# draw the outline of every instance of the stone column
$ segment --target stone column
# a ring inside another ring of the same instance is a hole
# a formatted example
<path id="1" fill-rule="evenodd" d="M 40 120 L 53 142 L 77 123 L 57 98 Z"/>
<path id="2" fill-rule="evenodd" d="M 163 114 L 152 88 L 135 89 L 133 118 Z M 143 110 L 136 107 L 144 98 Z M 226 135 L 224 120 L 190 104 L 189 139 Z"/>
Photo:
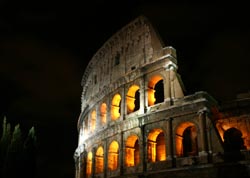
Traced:
<path id="1" fill-rule="evenodd" d="M 142 138 L 142 145 L 140 149 L 140 159 L 142 163 L 142 166 L 143 172 L 146 172 L 147 168 L 146 169 L 147 163 L 147 147 L 146 142 L 147 136 L 144 134 L 146 134 L 145 129 L 145 124 L 144 126 L 141 119 L 140 121 L 140 127 Z"/>
<path id="2" fill-rule="evenodd" d="M 107 178 L 108 164 L 108 146 L 107 139 L 105 139 L 104 142 L 104 156 L 103 154 L 104 158 L 104 171 L 103 169 L 104 173 L 104 178 Z"/>
<path id="3" fill-rule="evenodd" d="M 112 99 L 112 97 L 114 96 L 110 95 L 109 94 L 109 99 L 106 104 L 107 104 L 106 119 L 106 124 L 109 124 L 111 121 L 111 105 L 113 97 Z"/>
<path id="4" fill-rule="evenodd" d="M 199 119 L 200 135 L 200 146 L 201 150 L 199 150 L 199 156 L 205 158 L 200 160 L 203 162 L 207 162 L 208 160 L 207 161 L 208 151 L 208 142 L 207 131 L 206 127 L 207 129 L 206 123 L 207 125 L 207 111 L 208 109 L 206 108 L 204 108 L 198 111 L 199 118 L 197 119 Z"/>
<path id="5" fill-rule="evenodd" d="M 124 120 L 125 119 L 125 115 L 127 114 L 126 110 L 127 111 L 126 99 L 126 95 L 127 95 L 125 92 L 126 88 L 125 90 L 125 85 L 120 86 L 124 89 L 121 90 L 121 95 L 120 110 L 120 118 L 117 119 Z"/>
<path id="6" fill-rule="evenodd" d="M 174 85 L 174 80 L 175 72 L 177 68 L 177 66 L 173 63 L 169 63 L 166 67 L 165 65 L 166 77 L 165 75 L 166 79 L 164 81 L 164 91 L 165 101 L 169 101 L 170 105 L 174 104 L 173 103 L 172 99 L 176 96 L 174 96 L 175 92 Z"/>
<path id="7" fill-rule="evenodd" d="M 141 113 L 141 114 L 145 113 L 145 103 L 146 105 L 145 101 L 146 103 L 145 98 L 146 100 L 145 93 L 145 85 L 144 76 L 140 81 L 140 87 L 139 91 L 140 95 L 140 106 L 139 113 Z"/>
<path id="8" fill-rule="evenodd" d="M 92 151 L 92 170 L 91 177 L 94 177 L 96 169 L 95 170 L 96 164 L 96 158 L 95 160 L 96 154 L 96 148 L 93 148 Z"/>
<path id="9" fill-rule="evenodd" d="M 118 162 L 120 165 L 120 175 L 123 175 L 124 171 L 123 168 L 124 170 L 124 158 L 123 160 L 124 156 L 124 149 L 125 151 L 124 146 L 123 132 L 121 130 L 120 137 L 121 135 L 120 139 L 120 143 L 121 143 L 119 151 L 121 152 L 118 153 L 119 157 L 119 162 Z"/>
<path id="10" fill-rule="evenodd" d="M 175 163 L 174 148 L 173 141 L 174 143 L 173 135 L 172 120 L 174 119 L 170 118 L 167 121 L 167 160 L 171 161 L 172 165 L 172 167 L 175 167 L 176 164 Z"/>
<path id="11" fill-rule="evenodd" d="M 75 166 L 75 178 L 80 178 L 79 175 L 80 168 L 79 157 L 78 156 L 74 156 Z"/>
<path id="12" fill-rule="evenodd" d="M 148 87 L 147 84 L 148 86 L 148 82 L 146 82 L 146 79 L 144 74 L 143 81 L 143 86 L 144 100 L 143 98 L 144 102 L 144 113 L 146 113 L 148 109 L 147 110 L 148 106 L 148 89 L 147 91 Z"/>
<path id="13" fill-rule="evenodd" d="M 83 152 L 81 153 L 79 159 L 78 157 L 79 165 L 79 172 L 78 174 L 80 178 L 85 178 L 87 177 L 86 174 L 87 158 L 87 153 L 85 149 L 85 145 L 83 145 Z"/>

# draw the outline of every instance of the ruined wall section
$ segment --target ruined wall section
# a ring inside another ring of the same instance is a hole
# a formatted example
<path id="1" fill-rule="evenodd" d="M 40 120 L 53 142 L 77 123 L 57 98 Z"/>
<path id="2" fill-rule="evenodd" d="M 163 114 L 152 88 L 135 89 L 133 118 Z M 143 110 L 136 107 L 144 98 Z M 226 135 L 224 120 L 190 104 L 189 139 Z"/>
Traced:
<path id="1" fill-rule="evenodd" d="M 141 16 L 123 28 L 109 39 L 98 51 L 93 57 L 89 63 L 86 69 L 82 79 L 81 83 L 83 87 L 82 98 L 82 111 L 84 111 L 89 104 L 90 109 L 96 102 L 105 96 L 113 91 L 117 88 L 130 81 L 125 81 L 124 76 L 128 75 L 137 69 L 141 67 L 149 64 L 155 61 L 159 60 L 159 57 L 166 53 L 171 52 L 172 55 L 176 53 L 171 50 L 167 50 L 163 48 L 163 45 L 159 37 L 152 26 L 145 17 Z"/>

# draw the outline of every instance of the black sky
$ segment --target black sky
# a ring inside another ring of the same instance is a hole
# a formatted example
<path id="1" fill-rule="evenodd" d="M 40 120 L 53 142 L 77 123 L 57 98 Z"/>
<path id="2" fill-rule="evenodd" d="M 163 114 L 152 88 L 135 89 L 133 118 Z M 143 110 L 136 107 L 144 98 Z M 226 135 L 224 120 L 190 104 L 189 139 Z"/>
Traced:
<path id="1" fill-rule="evenodd" d="M 235 98 L 237 93 L 248 92 L 250 87 L 249 77 L 250 51 L 250 26 L 248 6 L 240 3 L 215 4 L 195 3 L 175 3 L 171 1 L 148 3 L 139 0 L 129 1 L 99 1 L 95 0 L 88 3 L 74 0 L 68 1 L 49 0 L 33 1 L 1 0 L 0 5 L 0 67 L 1 95 L 0 122 L 5 114 L 10 123 L 20 123 L 24 130 L 34 125 L 37 131 L 38 145 L 38 162 L 37 177 L 74 177 L 74 169 L 73 154 L 77 144 L 77 133 L 76 126 L 81 104 L 80 98 L 82 89 L 80 83 L 85 68 L 88 62 L 94 54 L 115 32 L 140 15 L 145 15 L 157 29 L 166 46 L 173 46 L 177 51 L 178 69 L 186 89 L 186 94 L 191 94 L 197 91 L 203 90 L 208 92 L 220 102 Z"/>

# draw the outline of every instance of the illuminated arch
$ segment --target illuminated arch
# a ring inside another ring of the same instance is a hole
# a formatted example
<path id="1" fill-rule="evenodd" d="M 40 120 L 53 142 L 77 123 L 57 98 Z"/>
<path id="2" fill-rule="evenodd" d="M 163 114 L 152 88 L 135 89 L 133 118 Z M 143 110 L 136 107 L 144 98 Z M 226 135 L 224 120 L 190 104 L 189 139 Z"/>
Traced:
<path id="1" fill-rule="evenodd" d="M 166 147 L 164 133 L 162 129 L 154 129 L 149 133 L 148 138 L 148 142 L 147 146 L 148 152 L 148 162 L 151 162 L 162 161 L 166 160 Z"/>
<path id="2" fill-rule="evenodd" d="M 90 127 L 91 131 L 93 132 L 95 130 L 96 126 L 96 112 L 94 109 L 91 113 Z"/>
<path id="3" fill-rule="evenodd" d="M 127 112 L 128 114 L 133 112 L 139 110 L 140 105 L 140 101 L 139 86 L 135 85 L 133 85 L 129 88 L 126 99 L 127 108 Z"/>
<path id="4" fill-rule="evenodd" d="M 87 156 L 87 160 L 86 173 L 87 177 L 90 177 L 92 173 L 92 152 L 89 152 Z"/>
<path id="5" fill-rule="evenodd" d="M 103 173 L 104 165 L 104 154 L 103 147 L 100 146 L 100 148 L 99 146 L 96 152 L 95 159 L 95 164 L 96 164 L 95 168 L 95 172 L 98 174 L 99 173 Z"/>
<path id="6" fill-rule="evenodd" d="M 119 145 L 117 141 L 112 141 L 112 142 L 109 147 L 108 154 L 108 169 L 112 171 L 117 169 L 118 167 L 118 159 L 119 149 Z"/>
<path id="7" fill-rule="evenodd" d="M 198 154 L 198 150 L 197 135 L 197 129 L 193 122 L 182 122 L 178 127 L 176 131 L 176 155 L 179 156 L 193 156 Z"/>
<path id="8" fill-rule="evenodd" d="M 164 101 L 164 92 L 163 77 L 159 75 L 154 75 L 156 76 L 151 77 L 148 83 L 148 105 L 151 106 L 153 105 Z"/>
<path id="9" fill-rule="evenodd" d="M 250 133 L 248 131 L 248 125 L 247 121 L 239 122 L 238 123 L 237 119 L 236 119 L 229 120 L 218 120 L 216 123 L 216 127 L 218 131 L 223 142 L 224 142 L 224 134 L 227 130 L 231 128 L 235 128 L 239 130 L 242 134 L 242 137 L 244 141 L 244 145 L 246 146 L 247 150 L 250 150 Z"/>
<path id="10" fill-rule="evenodd" d="M 139 144 L 138 137 L 134 135 L 132 135 L 128 137 L 126 141 L 126 151 L 125 149 L 126 153 L 125 162 L 127 167 L 134 166 L 138 165 L 140 160 L 139 151 Z"/>
<path id="11" fill-rule="evenodd" d="M 111 110 L 111 119 L 114 120 L 118 119 L 120 116 L 120 111 L 121 107 L 120 109 L 121 105 L 120 107 L 121 103 L 121 96 L 118 94 L 117 94 L 113 97 L 112 101 Z"/>
<path id="12" fill-rule="evenodd" d="M 103 125 L 106 124 L 106 119 L 107 111 L 107 107 L 106 103 L 102 103 L 100 107 L 100 110 L 101 122 Z"/>

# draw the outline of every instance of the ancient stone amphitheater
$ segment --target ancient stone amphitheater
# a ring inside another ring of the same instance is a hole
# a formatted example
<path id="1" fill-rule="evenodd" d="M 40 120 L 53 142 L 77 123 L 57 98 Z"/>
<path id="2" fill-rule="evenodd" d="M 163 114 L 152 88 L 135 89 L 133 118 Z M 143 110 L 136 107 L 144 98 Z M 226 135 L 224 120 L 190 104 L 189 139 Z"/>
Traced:
<path id="1" fill-rule="evenodd" d="M 200 91 L 188 96 L 184 96 L 184 90 L 181 78 L 177 71 L 178 67 L 176 52 L 174 48 L 170 46 L 165 47 L 149 21 L 145 17 L 140 16 L 115 34 L 100 48 L 89 62 L 82 79 L 83 90 L 81 99 L 82 105 L 77 127 L 79 134 L 78 146 L 74 154 L 75 164 L 75 178 L 81 178 L 96 177 L 100 178 L 119 177 L 157 177 L 161 178 L 196 177 L 204 177 L 208 178 L 228 176 L 249 177 L 248 164 L 249 166 L 250 133 L 249 94 L 245 96 L 219 107 L 217 103 L 208 93 Z"/>

